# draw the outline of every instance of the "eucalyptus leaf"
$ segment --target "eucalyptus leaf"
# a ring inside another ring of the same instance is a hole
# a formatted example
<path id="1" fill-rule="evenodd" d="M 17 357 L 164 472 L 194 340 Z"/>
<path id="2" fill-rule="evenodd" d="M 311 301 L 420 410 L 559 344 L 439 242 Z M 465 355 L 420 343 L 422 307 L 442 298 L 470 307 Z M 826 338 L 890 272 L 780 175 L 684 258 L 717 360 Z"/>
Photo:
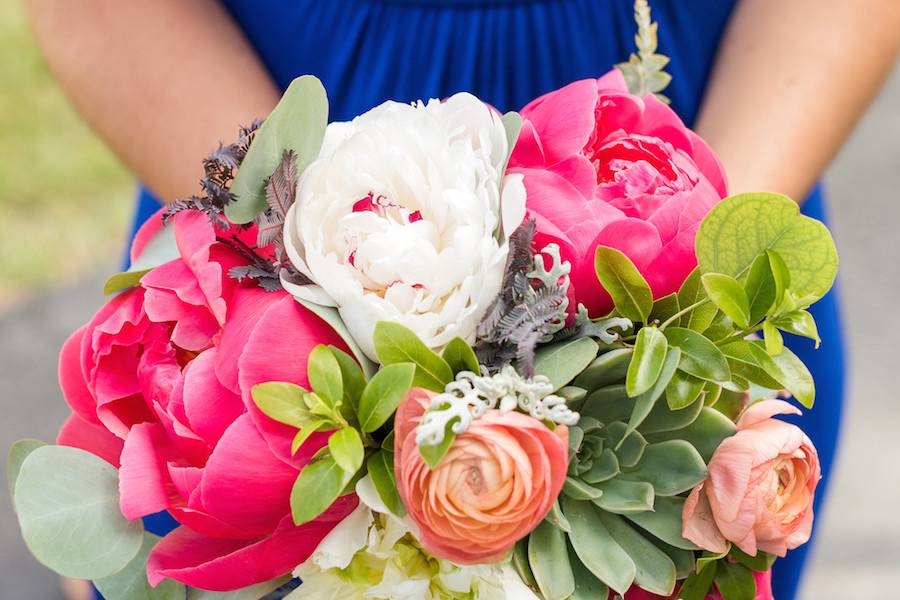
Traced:
<path id="1" fill-rule="evenodd" d="M 595 269 L 598 277 L 605 290 L 610 294 L 620 315 L 633 321 L 646 323 L 653 307 L 653 295 L 649 285 L 630 259 L 618 249 L 598 245 L 595 256 Z"/>
<path id="2" fill-rule="evenodd" d="M 678 292 L 678 300 L 682 311 L 708 298 L 700 279 L 701 275 L 700 269 L 696 268 L 683 282 Z M 697 306 L 680 318 L 680 325 L 699 332 L 704 332 L 711 324 L 717 313 L 717 308 L 710 301 Z"/>
<path id="3" fill-rule="evenodd" d="M 605 527 L 618 544 L 629 556 L 636 566 L 634 583 L 644 590 L 664 596 L 668 596 L 673 592 L 675 584 L 675 566 L 671 559 L 663 552 L 630 526 L 622 517 L 608 513 L 601 513 L 600 517 Z"/>
<path id="4" fill-rule="evenodd" d="M 591 503 L 579 501 L 563 496 L 561 500 L 563 511 L 571 525 L 570 541 L 574 550 L 581 562 L 592 574 L 619 594 L 624 594 L 634 581 L 636 572 L 635 564 L 628 554 L 611 535 Z"/>
<path id="5" fill-rule="evenodd" d="M 680 370 L 701 379 L 711 381 L 726 381 L 730 379 L 731 375 L 727 360 L 723 353 L 716 345 L 703 335 L 688 328 L 674 327 L 669 327 L 664 330 L 664 334 L 670 346 L 681 349 L 681 360 L 678 366 Z"/>
<path id="6" fill-rule="evenodd" d="M 258 408 L 269 417 L 281 423 L 300 428 L 310 419 L 310 412 L 303 399 L 306 390 L 295 384 L 284 382 L 267 382 L 255 385 L 251 390 L 251 395 Z"/>
<path id="7" fill-rule="evenodd" d="M 22 464 L 27 457 L 35 450 L 46 445 L 44 442 L 34 439 L 22 439 L 14 443 L 9 450 L 7 462 L 7 478 L 8 488 L 14 510 L 15 508 L 15 486 Z"/>
<path id="8" fill-rule="evenodd" d="M 568 555 L 565 532 L 546 521 L 542 521 L 530 535 L 528 543 L 528 554 L 530 567 L 544 600 L 564 600 L 570 597 L 575 589 L 575 582 Z"/>
<path id="9" fill-rule="evenodd" d="M 668 348 L 666 336 L 656 327 L 649 326 L 643 328 L 639 331 L 635 342 L 634 353 L 626 375 L 626 389 L 630 397 L 636 397 L 650 389 L 656 382 L 662 372 Z"/>
<path id="10" fill-rule="evenodd" d="M 471 372 L 477 375 L 481 374 L 480 368 L 477 357 L 473 349 L 466 341 L 459 337 L 455 337 L 446 345 L 441 355 L 450 367 L 454 374 L 465 371 Z"/>
<path id="11" fill-rule="evenodd" d="M 632 348 L 617 348 L 601 354 L 590 363 L 575 379 L 572 384 L 589 392 L 605 386 L 620 383 L 622 378 L 626 376 L 633 353 Z"/>
<path id="12" fill-rule="evenodd" d="M 832 285 L 837 271 L 838 259 L 831 235 L 822 223 L 800 214 L 799 206 L 787 196 L 770 193 L 749 193 L 731 197 L 715 205 L 701 223 L 696 240 L 696 254 L 703 273 L 723 273 L 737 278 L 748 270 L 757 256 L 773 249 L 782 257 L 791 277 L 791 288 L 801 295 L 823 296 Z M 747 223 L 754 223 L 754 227 L 747 227 Z"/>
<path id="13" fill-rule="evenodd" d="M 367 469 L 377 492 L 380 498 L 387 508 L 396 516 L 402 517 L 407 513 L 397 490 L 394 467 L 394 454 L 385 450 L 381 450 L 371 455 L 367 461 Z"/>
<path id="14" fill-rule="evenodd" d="M 415 374 L 412 385 L 441 393 L 453 377 L 453 373 L 446 361 L 426 346 L 413 331 L 400 324 L 386 321 L 381 321 L 376 324 L 373 339 L 376 353 L 382 365 L 386 366 L 396 363 L 413 363 L 415 367 Z"/>
<path id="15" fill-rule="evenodd" d="M 297 173 L 302 174 L 306 167 L 318 157 L 328 121 L 328 103 L 325 89 L 316 77 L 306 75 L 295 79 L 289 86 L 282 98 L 256 133 L 231 186 L 231 191 L 237 199 L 225 207 L 225 214 L 231 222 L 238 224 L 248 223 L 266 208 L 264 184 L 277 167 L 285 150 L 293 150 L 297 156 Z"/>
<path id="16" fill-rule="evenodd" d="M 416 367 L 413 363 L 393 363 L 382 367 L 368 383 L 363 391 L 359 406 L 359 419 L 362 432 L 372 432 L 382 426 L 393 414 L 414 382 Z"/>
<path id="17" fill-rule="evenodd" d="M 187 600 L 235 600 L 264 599 L 268 600 L 268 594 L 275 592 L 285 585 L 290 583 L 291 577 L 287 576 L 240 589 L 227 592 L 219 592 L 204 590 L 192 587 L 188 589 Z"/>
<path id="18" fill-rule="evenodd" d="M 305 466 L 298 476 L 293 486 L 290 497 L 290 504 L 294 523 L 298 526 L 313 520 L 325 511 L 339 496 L 353 475 L 343 470 L 331 456 L 325 456 Z"/>
<path id="19" fill-rule="evenodd" d="M 119 511 L 118 474 L 113 466 L 96 456 L 83 450 L 62 446 L 44 446 L 32 450 L 22 462 L 15 486 L 14 502 L 23 537 L 29 549 L 41 563 L 61 575 L 78 579 L 95 579 L 109 576 L 123 569 L 140 550 L 144 538 L 141 521 L 127 521 Z"/>
<path id="20" fill-rule="evenodd" d="M 745 328 L 750 324 L 750 307 L 746 292 L 739 282 L 731 276 L 720 273 L 706 273 L 701 278 L 702 283 L 711 301 L 740 327 Z"/>
<path id="21" fill-rule="evenodd" d="M 542 375 L 547 377 L 552 385 L 554 392 L 564 386 L 571 381 L 589 365 L 597 355 L 599 348 L 598 344 L 592 339 L 588 337 L 577 338 L 577 339 L 550 344 L 539 347 L 535 354 L 534 369 L 535 375 Z"/>
<path id="22" fill-rule="evenodd" d="M 650 483 L 658 496 L 673 496 L 689 490 L 707 478 L 707 471 L 705 463 L 695 448 L 685 440 L 671 440 L 648 445 L 643 454 L 641 460 L 635 468 L 623 472 L 619 477 L 628 479 Z"/>
<path id="23" fill-rule="evenodd" d="M 152 549 L 161 538 L 155 535 L 144 532 L 140 550 L 122 570 L 105 578 L 96 579 L 93 583 L 106 600 L 184 600 L 187 592 L 184 585 L 170 579 L 164 579 L 155 588 L 150 585 L 147 576 L 147 560 Z"/>
<path id="24" fill-rule="evenodd" d="M 344 427 L 334 432 L 329 436 L 328 443 L 329 452 L 337 464 L 346 472 L 357 472 L 362 465 L 364 455 L 364 449 L 362 441 L 358 431 L 351 427 Z"/>

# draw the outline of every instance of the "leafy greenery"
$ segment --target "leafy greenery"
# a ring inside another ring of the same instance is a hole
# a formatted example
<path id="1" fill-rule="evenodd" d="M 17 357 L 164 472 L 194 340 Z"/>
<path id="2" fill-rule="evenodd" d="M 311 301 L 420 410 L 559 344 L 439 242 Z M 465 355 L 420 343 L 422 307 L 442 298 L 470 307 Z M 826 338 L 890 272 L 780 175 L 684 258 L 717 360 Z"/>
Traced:
<path id="1" fill-rule="evenodd" d="M 653 296 L 649 285 L 630 259 L 620 251 L 611 247 L 598 246 L 595 257 L 595 269 L 600 282 L 611 296 L 619 313 L 634 322 L 642 322 L 646 323 L 653 307 Z"/>
<path id="2" fill-rule="evenodd" d="M 445 385 L 453 379 L 453 373 L 449 364 L 440 356 L 426 346 L 413 331 L 400 324 L 386 321 L 382 321 L 376 324 L 373 339 L 376 353 L 381 364 L 385 366 L 397 363 L 411 363 L 415 365 L 414 386 L 438 392 L 443 392 Z"/>
<path id="3" fill-rule="evenodd" d="M 150 552 L 160 539 L 158 536 L 144 532 L 141 546 L 139 551 L 123 569 L 113 575 L 95 580 L 94 584 L 103 596 L 110 600 L 124 599 L 135 600 L 182 600 L 187 596 L 185 586 L 171 579 L 164 579 L 155 588 L 150 585 L 147 576 L 147 562 Z"/>
<path id="4" fill-rule="evenodd" d="M 669 57 L 656 53 L 657 47 L 657 34 L 658 24 L 652 21 L 650 7 L 647 0 L 636 0 L 634 7 L 634 15 L 638 28 L 635 38 L 637 53 L 631 53 L 628 62 L 620 63 L 615 66 L 623 73 L 629 92 L 641 97 L 653 93 L 661 100 L 668 103 L 669 99 L 661 93 L 671 81 L 672 77 L 663 70 L 669 62 Z"/>

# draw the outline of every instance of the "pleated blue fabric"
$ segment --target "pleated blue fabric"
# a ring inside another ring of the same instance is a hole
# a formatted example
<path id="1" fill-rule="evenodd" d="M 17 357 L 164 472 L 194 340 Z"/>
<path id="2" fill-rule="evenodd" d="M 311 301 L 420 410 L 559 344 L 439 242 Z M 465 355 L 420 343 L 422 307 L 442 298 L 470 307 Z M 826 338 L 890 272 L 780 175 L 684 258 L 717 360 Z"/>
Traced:
<path id="1" fill-rule="evenodd" d="M 519 109 L 531 99 L 579 79 L 600 76 L 633 50 L 634 26 L 631 0 L 227 0 L 223 1 L 282 90 L 298 75 L 313 74 L 322 80 L 329 94 L 331 120 L 347 120 L 386 100 L 411 101 L 469 91 L 502 111 Z M 666 92 L 679 115 L 687 124 L 694 122 L 720 40 L 735 3 L 731 0 L 652 0 L 653 17 L 659 22 L 660 51 L 673 59 L 668 69 L 674 80 Z M 824 344 L 815 353 L 807 340 L 789 339 L 788 344 L 809 366 L 817 381 L 818 405 L 798 420 L 819 448 L 824 477 L 816 503 L 821 506 L 836 446 L 844 389 L 843 348 L 836 294 L 832 292 L 813 308 Z M 775 596 L 780 600 L 793 599 L 808 552 L 809 544 L 776 563 Z M 145 189 L 140 192 L 135 228 L 160 207 L 158 201 Z M 803 206 L 805 213 L 824 218 L 822 191 L 817 188 Z M 162 515 L 149 521 L 149 526 L 163 534 L 173 523 Z"/>

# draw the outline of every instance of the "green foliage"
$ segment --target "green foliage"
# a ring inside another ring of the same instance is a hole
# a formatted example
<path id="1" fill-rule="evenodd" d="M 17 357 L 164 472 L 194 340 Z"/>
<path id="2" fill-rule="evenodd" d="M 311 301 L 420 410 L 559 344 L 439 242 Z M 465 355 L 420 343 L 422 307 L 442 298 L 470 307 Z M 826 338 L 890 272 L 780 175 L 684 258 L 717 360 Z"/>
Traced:
<path id="1" fill-rule="evenodd" d="M 782 261 L 770 258 L 770 266 L 783 261 L 783 269 L 780 264 L 774 268 L 776 284 L 780 281 L 782 289 L 787 282 L 779 274 L 790 273 L 790 288 L 800 296 L 809 296 L 815 299 L 822 297 L 830 288 L 837 272 L 838 260 L 832 237 L 825 226 L 820 222 L 800 214 L 798 205 L 786 196 L 770 193 L 749 193 L 731 197 L 717 204 L 704 219 L 698 231 L 696 245 L 698 262 L 703 273 L 717 273 L 739 278 L 748 271 L 758 256 L 770 250 L 777 252 Z"/>
<path id="2" fill-rule="evenodd" d="M 345 487 L 353 477 L 354 473 L 345 471 L 334 458 L 326 455 L 304 467 L 295 482 L 291 492 L 290 501 L 291 510 L 294 523 L 298 526 L 313 520 L 325 511 L 341 494 Z"/>
<path id="3" fill-rule="evenodd" d="M 445 387 L 453 378 L 452 369 L 446 361 L 426 346 L 413 331 L 400 324 L 386 321 L 381 321 L 376 324 L 373 339 L 376 353 L 381 364 L 385 366 L 397 363 L 413 363 L 415 367 L 415 375 L 413 381 L 413 386 L 443 393 Z"/>
<path id="4" fill-rule="evenodd" d="M 419 452 L 427 466 L 431 469 L 435 469 L 449 449 L 455 439 L 455 434 L 452 430 L 453 425 L 459 420 L 454 419 L 446 424 L 443 439 L 439 444 L 419 446 Z"/>
<path id="5" fill-rule="evenodd" d="M 362 440 L 358 431 L 351 427 L 344 427 L 331 434 L 328 440 L 328 449 L 331 456 L 341 469 L 350 473 L 355 473 L 362 465 L 364 457 L 364 449 Z"/>
<path id="6" fill-rule="evenodd" d="M 380 450 L 370 456 L 367 462 L 367 468 L 380 499 L 393 514 L 402 517 L 407 513 L 400 497 L 396 484 L 394 466 L 394 455 L 392 451 Z"/>
<path id="7" fill-rule="evenodd" d="M 455 337 L 447 344 L 442 352 L 441 356 L 451 368 L 454 375 L 460 372 L 468 371 L 481 376 L 481 371 L 476 354 L 472 348 L 466 341 L 459 337 Z"/>
<path id="8" fill-rule="evenodd" d="M 308 392 L 298 385 L 286 382 L 266 382 L 254 386 L 251 390 L 251 395 L 258 408 L 265 414 L 278 422 L 298 428 L 303 427 L 310 417 L 310 413 L 304 401 L 304 397 Z"/>
<path id="9" fill-rule="evenodd" d="M 674 589 L 676 572 L 674 563 L 668 556 L 633 528 L 620 516 L 606 512 L 600 514 L 601 520 L 613 538 L 628 555 L 635 565 L 635 577 L 634 582 L 643 589 L 667 597 Z"/>
<path id="10" fill-rule="evenodd" d="M 530 567 L 538 587 L 543 597 L 548 600 L 564 600 L 570 597 L 575 589 L 575 581 L 569 560 L 565 533 L 547 521 L 542 521 L 531 534 L 528 544 L 528 555 Z"/>
<path id="11" fill-rule="evenodd" d="M 722 596 L 723 600 L 753 600 L 756 595 L 756 583 L 751 570 L 740 564 L 723 560 L 718 563 L 714 581 L 716 587 Z"/>
<path id="12" fill-rule="evenodd" d="M 705 600 L 711 587 L 717 571 L 717 563 L 714 562 L 702 570 L 696 571 L 687 578 L 679 591 L 679 600 Z"/>
<path id="13" fill-rule="evenodd" d="M 318 345 L 312 351 L 307 360 L 308 378 L 313 391 L 333 408 L 338 408 L 342 404 L 344 396 L 341 367 L 330 348 L 324 345 Z"/>
<path id="14" fill-rule="evenodd" d="M 359 421 L 363 432 L 372 432 L 379 428 L 392 416 L 409 389 L 413 384 L 417 366 L 409 362 L 388 364 L 378 371 L 366 386 L 362 394 L 359 407 Z"/>
<path id="15" fill-rule="evenodd" d="M 267 118 L 257 133 L 232 184 L 231 190 L 237 199 L 225 207 L 226 216 L 234 223 L 248 223 L 266 208 L 265 182 L 277 167 L 285 150 L 293 150 L 297 156 L 297 172 L 301 173 L 318 156 L 328 119 L 328 103 L 325 89 L 317 78 L 307 75 L 295 79 L 290 85 L 276 107 Z"/>
<path id="16" fill-rule="evenodd" d="M 765 316 L 776 301 L 778 291 L 769 258 L 768 253 L 758 255 L 751 265 L 744 283 L 744 289 L 748 302 L 750 323 L 756 323 Z"/>
<path id="17" fill-rule="evenodd" d="M 681 317 L 680 325 L 702 333 L 711 325 L 717 313 L 715 305 L 705 302 L 708 298 L 701 282 L 701 273 L 698 267 L 686 278 L 679 290 L 678 295 L 679 304 L 682 310 L 687 310 L 691 307 L 694 307 Z"/>
<path id="18" fill-rule="evenodd" d="M 652 485 L 657 495 L 664 496 L 673 496 L 689 490 L 704 480 L 707 475 L 706 465 L 697 451 L 691 444 L 683 440 L 676 439 L 648 445 L 641 460 L 635 468 L 624 471 L 622 476 L 631 480 L 643 481 Z"/>
<path id="19" fill-rule="evenodd" d="M 630 259 L 619 250 L 599 245 L 596 250 L 595 261 L 595 269 L 600 282 L 613 299 L 618 313 L 634 322 L 640 322 L 647 323 L 653 307 L 653 296 L 649 285 Z"/>
<path id="20" fill-rule="evenodd" d="M 626 376 L 626 389 L 629 396 L 634 397 L 639 395 L 651 388 L 660 376 L 668 349 L 666 337 L 658 328 L 652 326 L 643 328 L 638 332 L 634 348 L 634 355 L 629 366 Z"/>
<path id="21" fill-rule="evenodd" d="M 328 346 L 339 366 L 341 381 L 343 392 L 343 404 L 350 409 L 351 413 L 356 413 L 358 410 L 359 402 L 363 391 L 366 385 L 366 377 L 358 363 L 352 357 L 342 350 L 334 346 Z"/>
<path id="22" fill-rule="evenodd" d="M 634 431 L 651 413 L 658 399 L 662 396 L 676 371 L 677 366 L 680 362 L 681 352 L 680 348 L 671 348 L 666 355 L 657 377 L 650 388 L 635 397 L 632 412 L 628 422 L 628 432 Z"/>
<path id="23" fill-rule="evenodd" d="M 106 600 L 183 600 L 187 594 L 185 586 L 171 579 L 165 579 L 154 588 L 149 583 L 147 577 L 147 560 L 152 549 L 160 539 L 158 536 L 144 532 L 141 546 L 139 551 L 123 569 L 113 575 L 95 580 L 94 584 Z"/>
<path id="24" fill-rule="evenodd" d="M 702 283 L 711 301 L 740 327 L 748 327 L 750 320 L 750 306 L 746 292 L 739 282 L 732 277 L 718 273 L 707 273 L 701 276 Z"/>
<path id="25" fill-rule="evenodd" d="M 154 268 L 179 257 L 179 252 L 175 241 L 174 230 L 173 226 L 165 226 L 160 229 L 147 243 L 143 250 L 127 271 L 115 274 L 109 277 L 104 285 L 103 294 L 109 295 L 128 288 L 136 286 L 144 275 Z"/>
<path id="26" fill-rule="evenodd" d="M 21 463 L 15 486 L 14 502 L 23 537 L 29 549 L 40 562 L 61 575 L 81 579 L 94 579 L 107 577 L 123 569 L 140 550 L 143 539 L 143 530 L 140 520 L 129 522 L 119 512 L 118 474 L 115 468 L 96 456 L 79 449 L 61 446 L 41 446 L 33 449 Z M 17 456 L 26 450 L 21 447 Z"/>
<path id="27" fill-rule="evenodd" d="M 567 536 L 579 560 L 594 576 L 619 594 L 624 594 L 634 581 L 636 573 L 636 567 L 634 561 L 612 536 L 598 513 L 590 503 L 580 502 L 566 496 L 561 498 L 563 510 L 571 525 L 572 532 Z"/>
<path id="28" fill-rule="evenodd" d="M 681 349 L 681 360 L 678 366 L 680 370 L 697 378 L 709 381 L 728 381 L 731 375 L 727 360 L 721 350 L 712 342 L 701 334 L 688 328 L 674 327 L 668 327 L 664 332 L 669 345 Z"/>
<path id="29" fill-rule="evenodd" d="M 339 314 L 336 308 L 324 306 L 303 299 L 295 298 L 299 303 L 325 321 L 340 336 L 352 353 L 357 363 L 367 378 L 374 375 L 377 367 L 364 353 L 347 328 Z"/>
<path id="30" fill-rule="evenodd" d="M 47 445 L 43 442 L 35 439 L 23 439 L 14 443 L 9 450 L 7 462 L 7 478 L 8 488 L 13 506 L 15 509 L 15 486 L 24 461 L 34 450 Z"/>
<path id="31" fill-rule="evenodd" d="M 668 98 L 660 93 L 667 87 L 671 80 L 671 76 L 663 70 L 669 61 L 668 57 L 656 53 L 657 47 L 657 24 L 651 20 L 651 12 L 647 0 L 636 0 L 634 4 L 634 15 L 638 28 L 635 38 L 635 42 L 638 52 L 630 55 L 628 62 L 620 63 L 615 66 L 622 72 L 629 90 L 633 94 L 641 97 L 652 93 L 664 102 L 669 103 Z"/>
<path id="32" fill-rule="evenodd" d="M 616 348 L 598 355 L 574 380 L 573 385 L 585 390 L 593 390 L 616 383 L 626 376 L 631 360 L 633 352 L 632 348 Z"/>
<path id="33" fill-rule="evenodd" d="M 545 375 L 550 381 L 554 392 L 569 383 L 585 369 L 597 355 L 599 348 L 598 344 L 588 336 L 541 346 L 535 353 L 534 375 Z"/>

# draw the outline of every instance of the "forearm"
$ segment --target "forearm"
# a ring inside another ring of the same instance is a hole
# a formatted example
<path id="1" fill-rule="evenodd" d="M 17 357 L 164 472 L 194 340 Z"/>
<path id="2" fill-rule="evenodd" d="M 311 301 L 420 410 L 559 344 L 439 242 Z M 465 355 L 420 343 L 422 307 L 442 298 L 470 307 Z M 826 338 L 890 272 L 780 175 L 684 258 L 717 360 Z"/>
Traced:
<path id="1" fill-rule="evenodd" d="M 829 163 L 887 76 L 900 48 L 900 2 L 893 0 L 744 0 L 739 3 L 724 38 L 696 127 L 717 153 L 727 169 L 731 193 L 755 190 L 777 191 L 801 200 Z"/>
<path id="2" fill-rule="evenodd" d="M 267 115 L 278 101 L 279 92 L 243 35 L 217 0 L 82 0 L 75 4 L 67 0 L 26 0 L 26 6 L 38 40 L 55 75 L 78 110 L 144 183 L 167 202 L 197 192 L 202 158 L 221 141 L 232 141 L 236 136 L 238 126 Z"/>

